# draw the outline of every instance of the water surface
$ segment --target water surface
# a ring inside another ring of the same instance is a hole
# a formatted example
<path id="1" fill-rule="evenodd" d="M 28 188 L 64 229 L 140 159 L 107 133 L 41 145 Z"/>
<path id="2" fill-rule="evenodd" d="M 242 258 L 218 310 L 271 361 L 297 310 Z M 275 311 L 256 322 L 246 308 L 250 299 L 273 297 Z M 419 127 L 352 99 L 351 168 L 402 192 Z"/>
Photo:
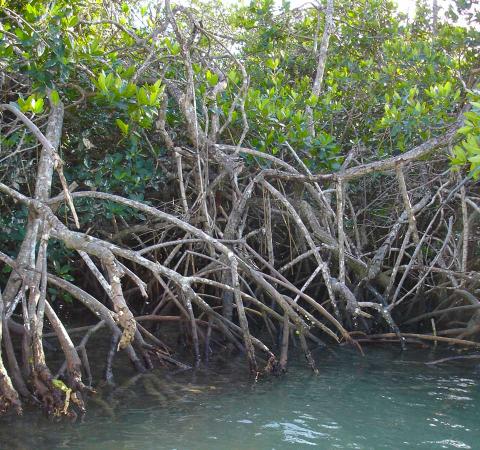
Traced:
<path id="1" fill-rule="evenodd" d="M 82 423 L 53 423 L 36 412 L 27 411 L 22 419 L 8 417 L 0 418 L 0 449 L 55 449 L 142 450 L 157 449 L 239 450 L 286 449 L 418 449 L 449 448 L 480 449 L 480 373 L 475 362 L 453 362 L 437 366 L 428 366 L 423 363 L 446 355 L 439 351 L 433 353 L 411 349 L 403 354 L 392 348 L 367 348 L 365 358 L 350 349 L 321 350 L 316 356 L 321 374 L 316 376 L 306 369 L 301 358 L 294 362 L 286 376 L 279 378 L 270 377 L 255 383 L 250 380 L 241 361 L 200 371 L 168 375 L 160 369 L 152 375 L 130 379 L 127 384 L 112 391 L 102 390 L 95 402 L 90 401 L 88 414 Z"/>

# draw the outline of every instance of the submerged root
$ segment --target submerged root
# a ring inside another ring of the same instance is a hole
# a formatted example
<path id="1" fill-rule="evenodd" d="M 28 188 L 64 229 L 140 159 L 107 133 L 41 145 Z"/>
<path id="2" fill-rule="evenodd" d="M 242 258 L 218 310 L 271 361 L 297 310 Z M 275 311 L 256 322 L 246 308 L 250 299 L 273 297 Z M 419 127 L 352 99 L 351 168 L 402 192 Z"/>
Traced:
<path id="1" fill-rule="evenodd" d="M 23 413 L 22 404 L 20 400 L 19 396 L 16 390 L 12 386 L 10 381 L 6 379 L 6 375 L 0 374 L 0 413 L 4 413 L 11 409 L 17 414 L 20 415 Z"/>

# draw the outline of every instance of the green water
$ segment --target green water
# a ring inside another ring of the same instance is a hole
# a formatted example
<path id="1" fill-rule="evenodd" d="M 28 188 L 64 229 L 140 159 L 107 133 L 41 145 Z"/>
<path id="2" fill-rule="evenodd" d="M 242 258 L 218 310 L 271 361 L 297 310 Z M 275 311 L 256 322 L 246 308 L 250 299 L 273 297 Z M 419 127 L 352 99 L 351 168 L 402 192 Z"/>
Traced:
<path id="1" fill-rule="evenodd" d="M 104 450 L 193 449 L 211 450 L 220 449 L 342 449 L 424 449 L 447 448 L 480 449 L 480 371 L 474 362 L 453 362 L 439 366 L 427 366 L 423 362 L 441 357 L 446 353 L 409 350 L 402 354 L 392 349 L 367 348 L 365 358 L 347 349 L 324 350 L 316 355 L 321 373 L 317 377 L 306 370 L 301 360 L 295 361 L 284 378 L 268 378 L 252 384 L 240 362 L 196 372 L 179 373 L 168 376 L 162 370 L 151 376 L 134 378 L 125 386 L 99 393 L 100 401 L 89 403 L 89 412 L 82 423 L 54 423 L 34 412 L 27 412 L 22 419 L 6 417 L 0 419 L 0 449 L 100 449 Z"/>

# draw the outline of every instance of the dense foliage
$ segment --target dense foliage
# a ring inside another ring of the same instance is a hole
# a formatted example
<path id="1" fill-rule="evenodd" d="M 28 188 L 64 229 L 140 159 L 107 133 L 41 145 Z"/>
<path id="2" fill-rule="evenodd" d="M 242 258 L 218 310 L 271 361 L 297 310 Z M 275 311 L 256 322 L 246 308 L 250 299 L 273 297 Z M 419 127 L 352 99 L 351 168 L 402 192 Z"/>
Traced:
<path id="1" fill-rule="evenodd" d="M 469 92 L 474 102 L 478 94 L 471 85 L 470 72 L 476 68 L 479 40 L 476 20 L 468 27 L 448 22 L 439 24 L 436 36 L 432 42 L 430 16 L 421 12 L 410 22 L 396 11 L 394 3 L 382 1 L 338 2 L 334 35 L 331 40 L 321 97 L 311 95 L 311 83 L 316 64 L 315 49 L 320 39 L 321 14 L 314 8 L 288 10 L 288 3 L 279 9 L 272 0 L 251 2 L 248 6 L 227 10 L 197 5 L 198 20 L 209 31 L 195 40 L 196 52 L 193 65 L 195 84 L 200 99 L 207 93 L 204 104 L 196 104 L 201 126 L 206 127 L 206 112 L 216 109 L 222 126 L 221 141 L 236 145 L 244 128 L 239 105 L 233 105 L 242 86 L 242 75 L 233 57 L 242 62 L 248 74 L 249 82 L 244 102 L 249 128 L 243 144 L 274 155 L 284 151 L 285 142 L 300 150 L 309 167 L 315 170 L 338 170 L 342 159 L 353 146 L 366 146 L 375 158 L 403 151 L 442 132 L 455 119 Z M 155 126 L 165 86 L 161 77 L 181 83 L 186 77 L 179 44 L 168 31 L 159 39 L 152 41 L 152 33 L 159 33 L 161 10 L 151 11 L 154 6 L 137 8 L 127 3 L 111 4 L 107 11 L 97 2 L 12 2 L 5 1 L 0 38 L 5 102 L 15 102 L 22 111 L 41 118 L 46 108 L 46 88 L 69 106 L 62 150 L 65 156 L 68 177 L 89 186 L 142 199 L 161 182 L 161 174 L 155 161 L 165 155 L 165 147 L 155 137 Z M 22 167 L 22 153 L 3 160 L 3 171 L 23 189 L 27 188 L 34 167 Z M 166 115 L 167 123 L 182 140 L 182 119 L 171 100 Z M 2 139 L 2 154 L 8 155 L 22 140 L 22 129 Z M 316 133 L 310 136 L 304 109 L 307 105 L 313 108 Z M 228 86 L 215 97 L 207 94 L 224 80 Z M 479 154 L 472 133 L 468 158 Z M 157 62 L 137 73 L 137 69 L 149 58 Z M 469 113 L 473 129 L 478 122 L 475 110 Z M 464 161 L 464 155 L 459 151 L 457 161 Z"/>

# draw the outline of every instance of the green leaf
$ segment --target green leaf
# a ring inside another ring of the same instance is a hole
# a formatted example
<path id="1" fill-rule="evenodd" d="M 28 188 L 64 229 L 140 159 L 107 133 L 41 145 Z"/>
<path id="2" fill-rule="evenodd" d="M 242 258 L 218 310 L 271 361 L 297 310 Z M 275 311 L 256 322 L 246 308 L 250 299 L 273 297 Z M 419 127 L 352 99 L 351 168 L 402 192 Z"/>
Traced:
<path id="1" fill-rule="evenodd" d="M 205 76 L 206 74 L 206 79 L 208 83 L 211 87 L 214 87 L 217 83 L 218 85 L 219 76 L 215 73 L 214 73 L 209 70 L 207 70 Z"/>
<path id="2" fill-rule="evenodd" d="M 168 49 L 171 54 L 171 55 L 175 56 L 179 54 L 181 50 L 181 48 L 180 44 L 176 42 L 173 44 L 172 45 L 169 39 L 166 39 L 166 44 Z"/>
<path id="3" fill-rule="evenodd" d="M 117 91 L 119 91 L 121 89 L 123 82 L 122 78 L 121 77 L 117 75 L 115 78 L 114 82 L 114 86 Z"/>
<path id="4" fill-rule="evenodd" d="M 161 80 L 157 80 L 154 84 L 150 89 L 149 103 L 150 107 L 155 105 L 157 101 L 159 96 L 164 93 L 165 86 L 161 86 Z"/>
<path id="5" fill-rule="evenodd" d="M 35 102 L 32 110 L 35 114 L 39 114 L 43 112 L 44 106 L 44 99 L 42 98 L 38 98 Z"/>
<path id="6" fill-rule="evenodd" d="M 72 390 L 71 389 L 67 387 L 67 386 L 62 380 L 58 379 L 53 379 L 52 382 L 53 385 L 58 389 L 64 392 L 68 392 Z"/>
<path id="7" fill-rule="evenodd" d="M 469 154 L 471 154 L 475 155 L 476 153 L 480 153 L 480 148 L 478 144 L 477 140 L 475 136 L 472 135 L 468 137 L 467 141 L 463 141 L 463 147 L 467 150 Z"/>
<path id="8" fill-rule="evenodd" d="M 27 12 L 34 16 L 37 14 L 37 10 L 36 9 L 33 5 L 29 4 L 27 4 L 25 9 L 26 9 Z"/>
<path id="9" fill-rule="evenodd" d="M 68 24 L 69 28 L 73 28 L 74 27 L 79 23 L 79 19 L 78 15 L 73 15 L 69 20 Z"/>
<path id="10" fill-rule="evenodd" d="M 459 146 L 456 146 L 453 150 L 454 155 L 451 159 L 451 163 L 454 165 L 464 165 L 467 161 L 466 155 L 464 150 Z"/>
<path id="11" fill-rule="evenodd" d="M 202 69 L 200 64 L 196 63 L 192 63 L 192 66 L 194 73 L 198 75 L 201 71 L 201 69 Z"/>
<path id="12" fill-rule="evenodd" d="M 54 90 L 53 89 L 50 93 L 50 98 L 54 106 L 57 106 L 60 100 L 60 97 L 58 91 Z"/>
<path id="13" fill-rule="evenodd" d="M 319 99 L 316 95 L 312 94 L 308 99 L 306 103 L 307 103 L 307 105 L 311 107 L 315 107 L 317 104 Z"/>
<path id="14" fill-rule="evenodd" d="M 44 101 L 42 98 L 35 99 L 35 94 L 31 94 L 25 101 L 21 98 L 18 99 L 18 104 L 22 112 L 29 112 L 27 111 L 33 112 L 37 114 L 41 113 L 43 111 Z"/>
<path id="15" fill-rule="evenodd" d="M 114 75 L 113 73 L 109 73 L 105 80 L 105 83 L 107 90 L 112 87 L 114 86 L 115 82 Z"/>
<path id="16" fill-rule="evenodd" d="M 232 83 L 236 84 L 238 83 L 240 78 L 238 73 L 233 69 L 228 73 L 228 78 Z"/>
<path id="17" fill-rule="evenodd" d="M 470 120 L 474 122 L 478 120 L 479 118 L 478 114 L 472 111 L 469 111 L 464 113 L 464 117 L 465 117 Z"/>
<path id="18" fill-rule="evenodd" d="M 136 94 L 137 90 L 137 86 L 133 83 L 130 82 L 125 88 L 122 93 L 123 97 L 126 98 L 130 98 Z"/>
<path id="19" fill-rule="evenodd" d="M 28 107 L 25 100 L 23 98 L 19 97 L 17 101 L 17 103 L 21 111 L 24 112 L 28 111 Z"/>
<path id="20" fill-rule="evenodd" d="M 106 76 L 104 71 L 102 69 L 102 71 L 98 77 L 97 82 L 98 87 L 103 91 L 105 92 L 109 92 L 108 91 L 106 84 Z"/>
<path id="21" fill-rule="evenodd" d="M 144 106 L 148 106 L 150 102 L 146 89 L 143 87 L 142 87 L 137 91 L 136 96 L 137 100 L 139 104 Z"/>
<path id="22" fill-rule="evenodd" d="M 271 69 L 272 70 L 276 70 L 278 67 L 280 63 L 280 60 L 277 58 L 273 59 L 268 59 L 266 62 L 267 67 Z"/>
<path id="23" fill-rule="evenodd" d="M 149 97 L 149 106 L 155 106 L 156 103 L 159 95 L 159 92 L 152 92 Z"/>
<path id="24" fill-rule="evenodd" d="M 116 121 L 116 123 L 119 128 L 124 136 L 127 136 L 129 131 L 129 125 L 122 121 L 121 119 L 117 118 Z"/>
<path id="25" fill-rule="evenodd" d="M 128 173 L 124 170 L 121 168 L 116 168 L 113 173 L 113 174 L 116 179 L 121 181 L 122 180 L 128 176 Z"/>
<path id="26" fill-rule="evenodd" d="M 452 85 L 450 81 L 447 81 L 443 87 L 444 94 L 445 96 L 449 94 L 451 91 Z"/>
<path id="27" fill-rule="evenodd" d="M 470 126 L 465 126 L 458 129 L 457 133 L 461 134 L 465 134 L 465 135 L 469 133 L 473 128 Z"/>
<path id="28" fill-rule="evenodd" d="M 469 157 L 468 160 L 469 162 L 476 163 L 480 163 L 480 155 L 474 155 L 476 156 Z"/>

